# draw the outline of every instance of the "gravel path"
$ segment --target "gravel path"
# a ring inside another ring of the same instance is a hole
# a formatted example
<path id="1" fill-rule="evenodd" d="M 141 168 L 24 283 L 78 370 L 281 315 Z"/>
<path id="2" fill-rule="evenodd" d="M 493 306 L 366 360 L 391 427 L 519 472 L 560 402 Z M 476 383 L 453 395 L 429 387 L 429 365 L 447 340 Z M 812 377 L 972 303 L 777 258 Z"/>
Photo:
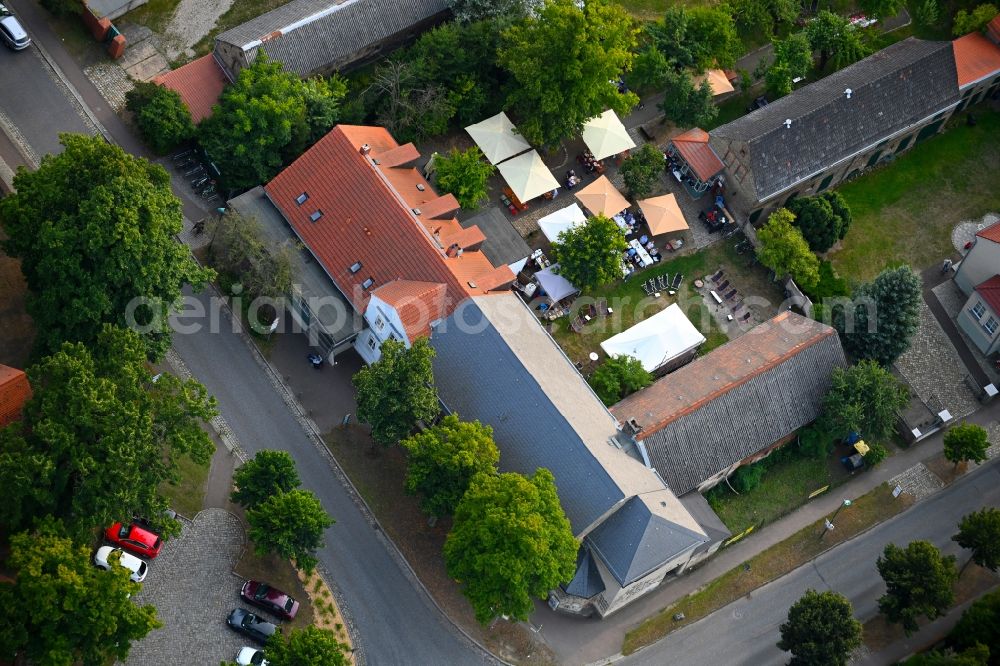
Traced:
<path id="1" fill-rule="evenodd" d="M 233 0 L 181 0 L 164 32 L 163 42 L 168 60 L 173 61 L 192 47 L 206 35 L 215 25 L 219 17 L 227 11 L 232 4 Z"/>

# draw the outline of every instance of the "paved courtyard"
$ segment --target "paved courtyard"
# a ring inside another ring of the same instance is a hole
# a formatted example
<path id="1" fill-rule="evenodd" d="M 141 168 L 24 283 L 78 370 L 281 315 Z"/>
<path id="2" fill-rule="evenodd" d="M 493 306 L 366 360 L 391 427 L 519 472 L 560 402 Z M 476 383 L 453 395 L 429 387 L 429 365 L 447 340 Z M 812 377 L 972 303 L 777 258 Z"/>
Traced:
<path id="1" fill-rule="evenodd" d="M 207 509 L 199 513 L 191 524 L 185 521 L 181 535 L 168 541 L 160 555 L 151 562 L 149 575 L 136 599 L 137 604 L 154 604 L 164 625 L 133 646 L 126 664 L 131 666 L 216 664 L 233 659 L 240 647 L 249 643 L 226 626 L 225 618 L 232 609 L 240 605 L 238 594 L 241 581 L 232 571 L 246 542 L 243 525 L 235 515 L 221 509 Z"/>

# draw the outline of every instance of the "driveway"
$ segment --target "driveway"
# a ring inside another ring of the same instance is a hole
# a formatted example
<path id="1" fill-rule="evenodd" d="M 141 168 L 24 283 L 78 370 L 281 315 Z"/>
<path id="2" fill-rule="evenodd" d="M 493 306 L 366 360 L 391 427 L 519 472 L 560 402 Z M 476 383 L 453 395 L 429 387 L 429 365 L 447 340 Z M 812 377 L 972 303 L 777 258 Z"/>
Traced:
<path id="1" fill-rule="evenodd" d="M 126 664 L 130 666 L 148 666 L 170 664 L 216 664 L 233 659 L 240 647 L 250 644 L 227 627 L 224 619 L 233 608 L 241 605 L 238 596 L 241 579 L 231 573 L 246 542 L 243 525 L 235 515 L 221 509 L 207 509 L 199 513 L 191 523 L 185 521 L 181 535 L 169 540 L 158 557 L 150 562 L 150 570 L 142 590 L 136 597 L 137 604 L 154 604 L 164 626 L 134 644 Z"/>

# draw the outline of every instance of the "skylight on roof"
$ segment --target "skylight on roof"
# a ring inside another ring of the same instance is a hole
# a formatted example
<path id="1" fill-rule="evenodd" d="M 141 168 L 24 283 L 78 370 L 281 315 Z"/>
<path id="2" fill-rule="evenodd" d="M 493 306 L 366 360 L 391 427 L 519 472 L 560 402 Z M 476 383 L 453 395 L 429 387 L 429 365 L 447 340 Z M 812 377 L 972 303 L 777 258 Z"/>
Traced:
<path id="1" fill-rule="evenodd" d="M 309 215 L 310 219 L 313 223 L 314 222 L 318 221 L 323 215 L 322 209 L 318 209 Z"/>
<path id="2" fill-rule="evenodd" d="M 372 287 L 374 283 L 374 282 L 373 278 L 369 277 L 362 284 L 363 289 L 368 289 Z"/>
<path id="3" fill-rule="evenodd" d="M 362 263 L 360 262 L 356 262 L 350 266 L 349 269 L 352 274 L 357 274 L 355 273 L 359 272 L 362 267 Z"/>
<path id="4" fill-rule="evenodd" d="M 309 197 L 308 193 L 304 192 L 297 196 L 295 200 L 297 205 L 301 205 L 307 201 Z"/>

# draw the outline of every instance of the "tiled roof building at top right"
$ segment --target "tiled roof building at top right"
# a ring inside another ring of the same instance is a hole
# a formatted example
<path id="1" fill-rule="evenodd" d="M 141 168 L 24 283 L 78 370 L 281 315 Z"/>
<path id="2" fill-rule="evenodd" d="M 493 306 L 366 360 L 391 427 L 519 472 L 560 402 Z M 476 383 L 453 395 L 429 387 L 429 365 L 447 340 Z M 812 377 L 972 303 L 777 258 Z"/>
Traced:
<path id="1" fill-rule="evenodd" d="M 941 132 L 951 115 L 1000 90 L 1000 16 L 988 26 L 986 34 L 974 33 L 946 43 L 907 38 L 747 115 L 710 131 L 709 144 L 724 163 L 728 198 L 736 215 L 758 225 L 768 214 L 798 196 L 811 196 L 829 189 Z"/>

